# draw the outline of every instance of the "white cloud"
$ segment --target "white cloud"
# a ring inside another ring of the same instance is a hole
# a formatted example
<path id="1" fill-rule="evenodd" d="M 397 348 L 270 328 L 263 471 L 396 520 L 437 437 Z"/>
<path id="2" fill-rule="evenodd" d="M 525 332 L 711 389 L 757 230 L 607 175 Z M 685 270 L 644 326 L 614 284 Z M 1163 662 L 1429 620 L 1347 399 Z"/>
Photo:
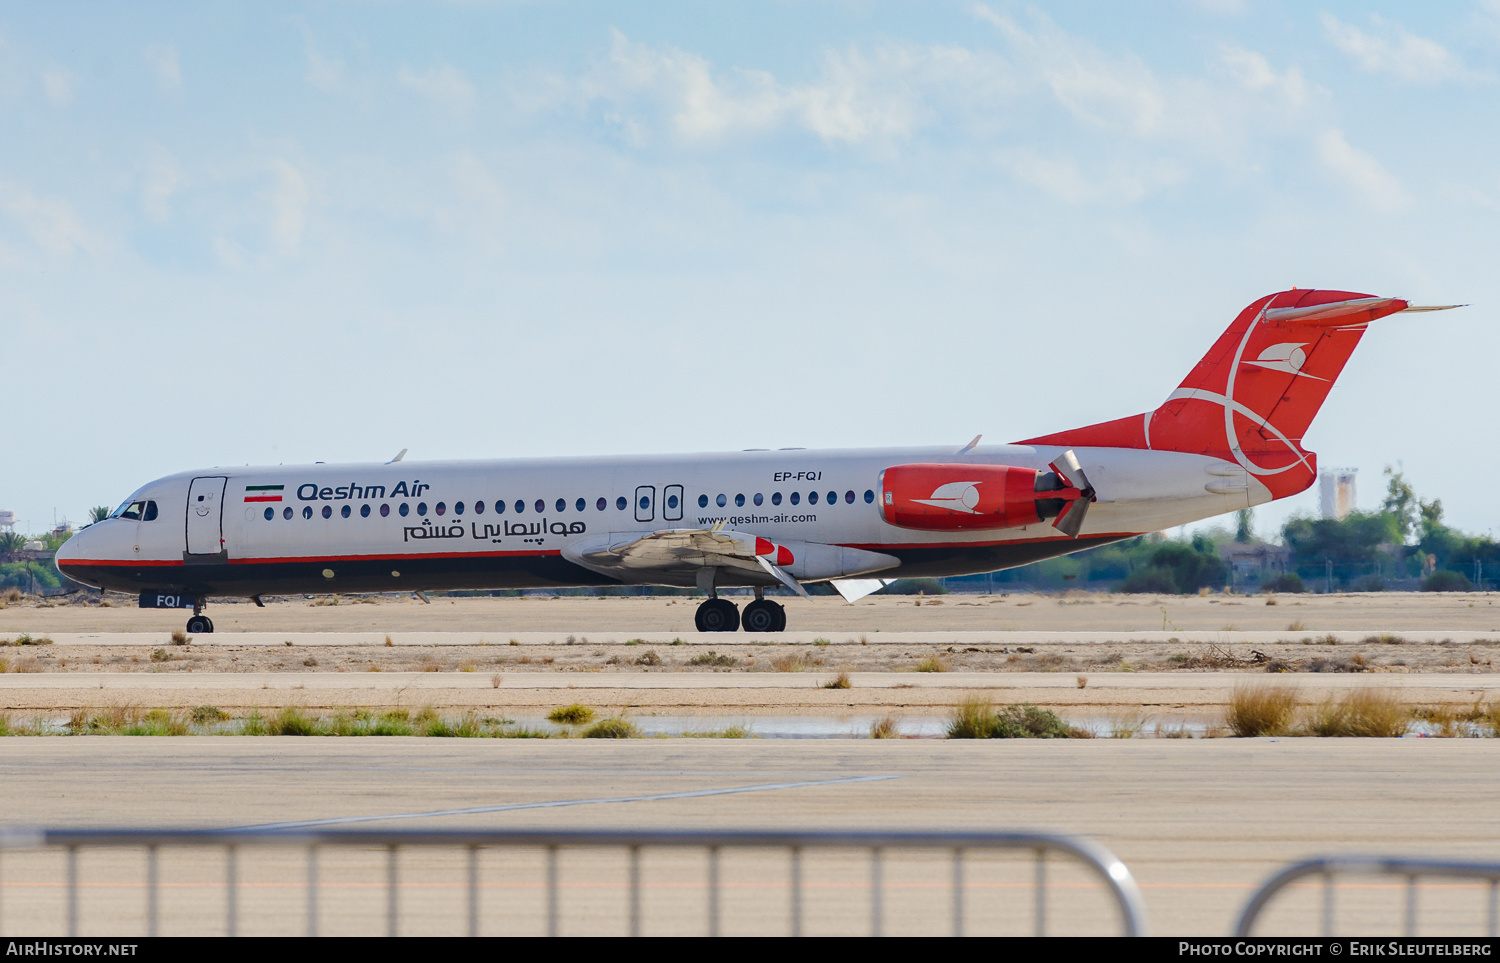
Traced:
<path id="1" fill-rule="evenodd" d="M 308 83 L 322 92 L 331 94 L 347 92 L 352 86 L 345 63 L 338 58 L 324 56 L 314 43 L 310 33 L 304 33 L 304 49 L 307 62 L 307 68 L 304 76 Z"/>
<path id="2" fill-rule="evenodd" d="M 270 225 L 272 241 L 281 251 L 289 253 L 297 251 L 300 247 L 305 229 L 307 212 L 310 199 L 310 191 L 306 180 L 299 168 L 288 161 L 279 158 L 272 161 L 270 166 L 275 182 L 266 196 L 270 206 L 271 221 Z"/>
<path id="3" fill-rule="evenodd" d="M 503 209 L 509 201 L 506 192 L 480 159 L 472 153 L 465 151 L 456 156 L 453 163 L 453 180 L 458 193 L 465 200 L 493 210 Z"/>
<path id="4" fill-rule="evenodd" d="M 825 53 L 818 78 L 804 84 L 783 83 L 766 71 L 739 69 L 716 73 L 706 58 L 673 48 L 655 48 L 631 42 L 616 30 L 609 60 L 582 84 L 585 101 L 613 101 L 618 107 L 607 115 L 637 143 L 644 142 L 650 125 L 643 125 L 641 115 L 662 108 L 675 135 L 687 141 L 709 141 L 732 134 L 766 132 L 787 127 L 801 128 L 829 143 L 852 144 L 906 138 L 933 119 L 935 101 L 983 97 L 996 86 L 1003 65 L 997 58 L 956 47 L 887 45 L 867 54 L 856 47 Z"/>
<path id="5" fill-rule="evenodd" d="M 63 67 L 54 65 L 45 69 L 42 74 L 43 87 L 49 102 L 56 106 L 65 106 L 72 101 L 74 93 L 81 81 L 78 75 Z"/>
<path id="6" fill-rule="evenodd" d="M 94 251 L 97 247 L 97 241 L 69 204 L 59 199 L 39 197 L 16 185 L 0 182 L 0 210 L 11 216 L 44 252 L 58 256 L 70 256 L 77 250 Z"/>
<path id="7" fill-rule="evenodd" d="M 172 91 L 180 89 L 182 82 L 181 71 L 177 52 L 174 46 L 165 44 L 158 44 L 147 47 L 142 53 L 143 58 L 154 74 L 163 90 Z"/>
<path id="8" fill-rule="evenodd" d="M 141 177 L 140 203 L 143 210 L 150 219 L 158 223 L 167 221 L 171 217 L 170 200 L 180 181 L 180 172 L 176 160 L 170 152 L 159 146 L 152 146 Z"/>
<path id="9" fill-rule="evenodd" d="M 1226 45 L 1221 50 L 1221 62 L 1242 87 L 1251 91 L 1268 91 L 1278 94 L 1293 106 L 1301 106 L 1308 98 L 1308 86 L 1298 68 L 1290 67 L 1280 74 L 1275 71 L 1264 56 L 1258 53 Z"/>
<path id="10" fill-rule="evenodd" d="M 444 109 L 457 113 L 466 113 L 473 108 L 476 98 L 474 87 L 461 71 L 449 65 L 443 64 L 420 73 L 403 66 L 397 76 L 401 84 L 419 93 Z"/>
<path id="11" fill-rule="evenodd" d="M 1390 74 L 1408 82 L 1430 85 L 1450 80 L 1464 81 L 1482 79 L 1483 75 L 1466 67 L 1460 58 L 1435 41 L 1412 34 L 1399 24 L 1371 14 L 1371 23 L 1376 33 L 1367 33 L 1325 13 L 1322 22 L 1332 42 L 1366 71 Z"/>
<path id="12" fill-rule="evenodd" d="M 1078 205 L 1097 202 L 1132 203 L 1181 179 L 1183 172 L 1171 163 L 1159 162 L 1133 171 L 1114 164 L 1101 176 L 1091 177 L 1083 173 L 1074 157 L 1063 155 L 1049 157 L 1027 148 L 1002 151 L 999 157 L 1000 162 L 1015 178 L 1067 203 Z"/>
<path id="13" fill-rule="evenodd" d="M 1318 154 L 1324 165 L 1352 190 L 1378 211 L 1390 212 L 1405 208 L 1412 202 L 1398 179 L 1390 173 L 1372 156 L 1351 146 L 1340 129 L 1327 129 L 1320 134 L 1317 141 Z"/>

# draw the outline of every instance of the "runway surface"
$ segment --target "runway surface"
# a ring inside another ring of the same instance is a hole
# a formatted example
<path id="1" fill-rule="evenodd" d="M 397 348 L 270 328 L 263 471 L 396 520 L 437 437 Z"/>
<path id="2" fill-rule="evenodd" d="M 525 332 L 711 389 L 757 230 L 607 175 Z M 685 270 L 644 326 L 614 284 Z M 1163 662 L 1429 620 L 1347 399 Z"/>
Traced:
<path id="1" fill-rule="evenodd" d="M 228 827 L 307 823 L 372 827 L 531 827 L 889 829 L 1039 829 L 1088 835 L 1120 855 L 1143 886 L 1154 933 L 1223 936 L 1251 890 L 1279 864 L 1318 853 L 1353 851 L 1500 858 L 1500 742 L 1493 740 L 1193 740 L 800 742 L 659 740 L 620 743 L 413 739 L 101 738 L 0 740 L 0 784 L 5 785 L 6 824 Z M 60 856 L 7 854 L 0 862 L 0 930 L 58 933 L 63 925 Z M 580 853 L 564 860 L 565 932 L 621 932 L 624 866 L 618 854 Z M 296 854 L 258 863 L 243 855 L 243 932 L 300 932 L 304 877 Z M 85 931 L 141 926 L 143 863 L 132 854 L 83 855 Z M 168 933 L 221 926 L 223 856 L 179 853 L 163 861 Z M 353 866 L 327 865 L 320 897 L 325 931 L 379 931 L 384 861 L 378 852 Z M 462 861 L 411 857 L 401 892 L 408 933 L 462 926 Z M 650 861 L 646 932 L 702 932 L 702 860 Z M 541 863 L 519 857 L 485 862 L 487 925 L 536 932 Z M 729 930 L 781 932 L 786 880 L 784 863 L 749 860 L 725 868 L 740 875 Z M 868 866 L 836 860 L 808 868 L 825 904 L 813 932 L 861 932 Z M 931 907 L 893 920 L 908 932 L 943 932 L 944 871 L 910 866 L 911 879 L 892 890 L 901 905 Z M 1451 887 L 1423 890 L 1426 933 L 1472 932 L 1483 923 L 1483 892 Z M 1349 929 L 1396 930 L 1405 893 L 1399 886 L 1352 886 L 1339 890 Z M 1050 889 L 1059 929 L 1101 931 L 1095 912 L 1069 922 L 1069 905 L 1097 901 L 1097 893 L 1059 867 Z M 1000 866 L 973 912 L 996 925 L 1030 898 L 1007 881 Z M 1312 927 L 1319 899 L 1310 889 L 1296 894 L 1280 917 L 1282 931 Z"/>

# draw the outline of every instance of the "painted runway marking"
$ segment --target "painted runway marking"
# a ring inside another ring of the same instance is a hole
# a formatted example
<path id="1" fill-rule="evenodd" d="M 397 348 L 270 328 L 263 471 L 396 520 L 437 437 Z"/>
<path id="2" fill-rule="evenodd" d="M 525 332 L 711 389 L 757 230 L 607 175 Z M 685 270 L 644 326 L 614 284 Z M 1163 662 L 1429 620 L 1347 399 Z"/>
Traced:
<path id="1" fill-rule="evenodd" d="M 237 827 L 237 831 L 274 831 L 375 821 L 469 815 L 532 809 L 558 808 L 585 805 L 673 800 L 767 791 L 901 779 L 898 775 L 867 775 L 827 779 L 789 782 L 633 796 L 559 800 L 408 813 L 353 816 Z"/>

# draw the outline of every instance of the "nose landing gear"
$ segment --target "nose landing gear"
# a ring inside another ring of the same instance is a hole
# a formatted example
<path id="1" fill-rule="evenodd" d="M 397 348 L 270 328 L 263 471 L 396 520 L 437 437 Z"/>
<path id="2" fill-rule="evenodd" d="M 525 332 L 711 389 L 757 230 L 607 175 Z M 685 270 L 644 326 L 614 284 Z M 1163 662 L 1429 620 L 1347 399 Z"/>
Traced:
<path id="1" fill-rule="evenodd" d="M 203 604 L 203 597 L 197 597 L 194 602 L 194 615 L 188 620 L 186 629 L 188 633 L 201 634 L 211 634 L 215 630 L 212 620 L 202 614 Z"/>

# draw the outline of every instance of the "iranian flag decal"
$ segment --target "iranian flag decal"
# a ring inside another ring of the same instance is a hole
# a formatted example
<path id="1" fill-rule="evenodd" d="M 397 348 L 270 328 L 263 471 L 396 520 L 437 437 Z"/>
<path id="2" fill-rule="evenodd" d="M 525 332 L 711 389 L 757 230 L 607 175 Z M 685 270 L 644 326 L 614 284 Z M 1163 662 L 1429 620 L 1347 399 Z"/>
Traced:
<path id="1" fill-rule="evenodd" d="M 246 485 L 244 502 L 282 502 L 282 494 L 285 485 Z"/>

